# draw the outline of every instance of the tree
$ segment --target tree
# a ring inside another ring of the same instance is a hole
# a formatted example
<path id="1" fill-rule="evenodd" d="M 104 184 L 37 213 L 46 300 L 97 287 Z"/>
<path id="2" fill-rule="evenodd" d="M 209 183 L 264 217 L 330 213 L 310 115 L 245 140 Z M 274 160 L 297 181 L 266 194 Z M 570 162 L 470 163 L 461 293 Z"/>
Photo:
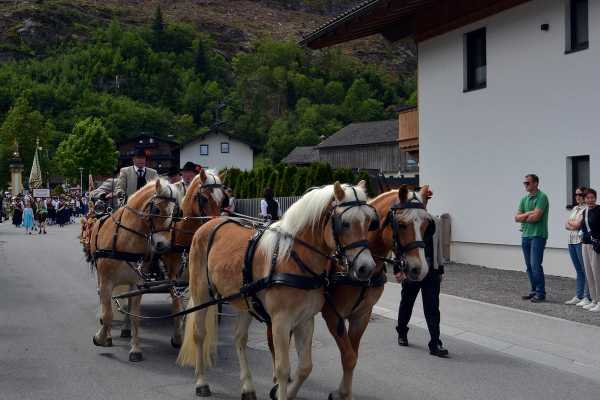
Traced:
<path id="1" fill-rule="evenodd" d="M 160 34 L 164 32 L 165 26 L 164 22 L 160 5 L 157 5 L 152 22 L 151 27 L 152 31 L 157 34 Z"/>
<path id="2" fill-rule="evenodd" d="M 117 164 L 118 154 L 113 141 L 104 127 L 101 120 L 97 118 L 90 117 L 86 119 L 78 122 L 74 127 L 71 134 L 59 145 L 55 158 L 63 175 L 67 177 L 75 178 L 79 177 L 79 168 L 83 168 L 85 172 L 94 175 L 109 175 L 113 173 Z"/>
<path id="3" fill-rule="evenodd" d="M 29 103 L 25 97 L 20 97 L 9 111 L 4 121 L 0 127 L 0 187 L 5 186 L 8 179 L 8 163 L 15 141 L 18 142 L 20 155 L 25 166 L 23 176 L 27 177 L 33 161 L 36 143 L 36 139 L 40 139 L 40 146 L 47 149 L 49 139 L 54 135 L 54 128 L 52 124 L 48 122 L 40 112 L 31 108 Z M 47 164 L 47 159 L 41 154 L 42 170 L 46 172 Z"/>

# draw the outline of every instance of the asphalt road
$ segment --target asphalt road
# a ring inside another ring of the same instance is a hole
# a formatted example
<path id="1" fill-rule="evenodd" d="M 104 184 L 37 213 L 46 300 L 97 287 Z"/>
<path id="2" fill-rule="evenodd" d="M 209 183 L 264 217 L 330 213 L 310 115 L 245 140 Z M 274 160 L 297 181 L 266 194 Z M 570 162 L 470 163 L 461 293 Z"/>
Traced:
<path id="1" fill-rule="evenodd" d="M 171 326 L 167 323 L 144 324 L 142 328 L 142 349 L 146 360 L 136 364 L 128 362 L 128 343 L 114 334 L 114 348 L 100 348 L 93 346 L 91 338 L 97 328 L 97 301 L 95 279 L 84 262 L 77 238 L 79 225 L 72 225 L 64 228 L 50 227 L 47 236 L 28 235 L 3 222 L 0 226 L 0 399 L 104 399 L 194 399 L 193 371 L 175 366 L 176 351 L 169 344 Z M 492 399 L 569 399 L 600 399 L 600 385 L 583 378 L 449 338 L 444 340 L 452 355 L 451 359 L 436 359 L 426 352 L 427 334 L 417 327 L 410 332 L 411 348 L 400 348 L 396 345 L 393 320 L 377 317 L 371 324 L 364 338 L 355 381 L 355 399 L 367 400 L 382 399 L 438 399 L 443 400 Z M 319 317 L 315 339 L 313 372 L 300 394 L 302 399 L 326 399 L 329 391 L 337 387 L 340 375 L 337 349 Z M 231 321 L 224 319 L 218 365 L 208 373 L 214 399 L 239 399 L 239 375 L 236 357 L 231 345 Z M 271 365 L 263 337 L 263 328 L 256 322 L 252 327 L 249 356 L 259 397 L 266 400 L 271 378 Z M 164 294 L 144 298 L 143 313 L 168 313 L 169 307 Z"/>

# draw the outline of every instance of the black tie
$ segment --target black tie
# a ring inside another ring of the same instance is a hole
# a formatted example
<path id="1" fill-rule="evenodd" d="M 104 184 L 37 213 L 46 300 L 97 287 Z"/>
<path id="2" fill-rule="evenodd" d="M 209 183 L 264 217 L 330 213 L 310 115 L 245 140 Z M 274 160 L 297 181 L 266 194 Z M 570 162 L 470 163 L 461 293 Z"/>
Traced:
<path id="1" fill-rule="evenodd" d="M 138 174 L 137 181 L 137 186 L 136 190 L 138 190 L 144 186 L 145 186 L 146 182 L 144 171 L 143 169 L 138 169 L 137 174 Z"/>

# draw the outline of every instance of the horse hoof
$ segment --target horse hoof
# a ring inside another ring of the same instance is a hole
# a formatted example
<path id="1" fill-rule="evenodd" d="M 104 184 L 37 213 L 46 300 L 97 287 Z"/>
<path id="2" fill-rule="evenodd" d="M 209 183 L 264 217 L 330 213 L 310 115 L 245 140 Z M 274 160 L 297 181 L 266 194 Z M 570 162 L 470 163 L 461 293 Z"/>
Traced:
<path id="1" fill-rule="evenodd" d="M 173 348 L 178 349 L 181 347 L 181 342 L 174 339 L 174 337 L 171 337 L 171 344 Z"/>
<path id="2" fill-rule="evenodd" d="M 129 329 L 122 329 L 120 335 L 121 338 L 131 338 L 131 330 Z"/>
<path id="3" fill-rule="evenodd" d="M 211 396 L 211 392 L 208 384 L 200 386 L 198 386 L 196 388 L 196 396 L 201 397 L 209 397 Z"/>
<path id="4" fill-rule="evenodd" d="M 271 400 L 277 400 L 278 383 L 277 385 L 274 385 L 269 394 Z"/>
<path id="5" fill-rule="evenodd" d="M 132 362 L 139 362 L 143 360 L 143 356 L 141 352 L 133 352 L 129 353 L 129 361 Z"/>
<path id="6" fill-rule="evenodd" d="M 242 393 L 241 398 L 241 400 L 257 400 L 257 397 L 255 392 L 248 392 L 246 393 Z"/>
<path id="7" fill-rule="evenodd" d="M 109 338 L 105 341 L 107 342 L 103 344 L 97 340 L 96 336 L 93 336 L 92 340 L 94 345 L 100 347 L 112 347 L 112 340 L 113 339 Z"/>

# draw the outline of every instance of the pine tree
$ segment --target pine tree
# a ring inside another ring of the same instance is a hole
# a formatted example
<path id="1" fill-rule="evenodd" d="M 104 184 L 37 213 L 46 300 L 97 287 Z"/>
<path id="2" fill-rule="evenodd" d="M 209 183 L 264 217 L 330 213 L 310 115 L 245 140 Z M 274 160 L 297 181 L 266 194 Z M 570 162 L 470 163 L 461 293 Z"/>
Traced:
<path id="1" fill-rule="evenodd" d="M 165 26 L 163 18 L 161 9 L 160 4 L 156 7 L 152 23 L 151 28 L 156 34 L 160 34 L 164 32 L 165 28 Z"/>

